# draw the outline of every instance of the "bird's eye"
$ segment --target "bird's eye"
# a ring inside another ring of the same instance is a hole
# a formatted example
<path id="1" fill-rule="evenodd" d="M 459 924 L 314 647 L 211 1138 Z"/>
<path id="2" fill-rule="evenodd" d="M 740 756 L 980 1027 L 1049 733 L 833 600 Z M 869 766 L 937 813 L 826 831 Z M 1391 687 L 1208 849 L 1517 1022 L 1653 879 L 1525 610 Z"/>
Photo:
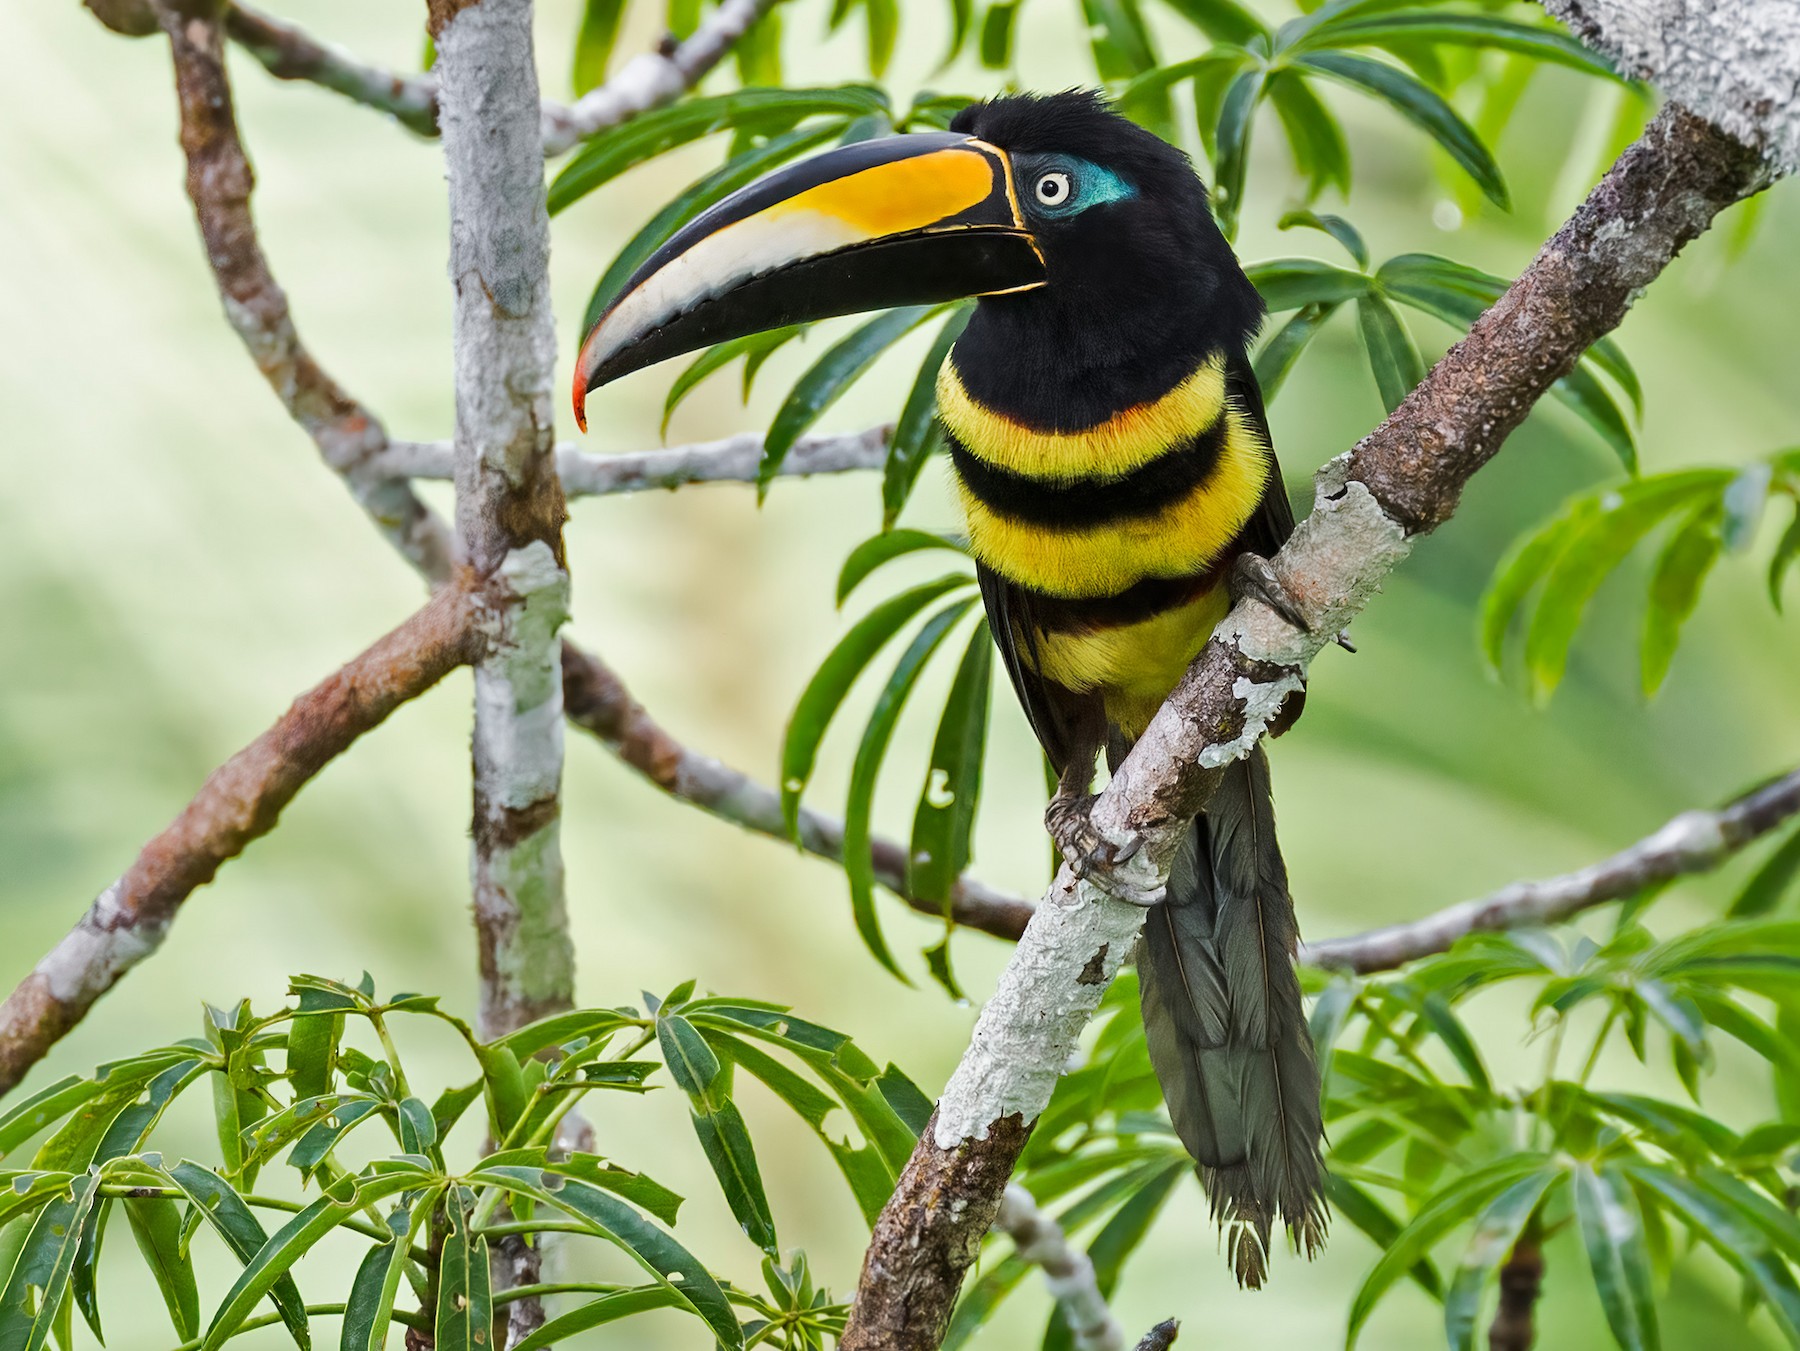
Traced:
<path id="1" fill-rule="evenodd" d="M 1044 206 L 1054 207 L 1063 205 L 1070 199 L 1072 188 L 1070 177 L 1066 172 L 1047 172 L 1037 179 L 1034 189 L 1036 200 Z"/>

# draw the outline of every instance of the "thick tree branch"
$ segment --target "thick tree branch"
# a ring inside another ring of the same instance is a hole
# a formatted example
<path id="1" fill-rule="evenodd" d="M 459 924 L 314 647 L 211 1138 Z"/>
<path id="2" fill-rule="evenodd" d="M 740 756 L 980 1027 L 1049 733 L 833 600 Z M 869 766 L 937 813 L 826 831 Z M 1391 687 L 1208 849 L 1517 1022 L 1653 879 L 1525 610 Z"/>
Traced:
<path id="1" fill-rule="evenodd" d="M 1328 638 L 1345 627 L 1409 550 L 1411 538 L 1448 519 L 1469 479 L 1594 340 L 1615 327 L 1633 300 L 1719 211 L 1767 185 L 1772 172 L 1759 156 L 1678 107 L 1658 117 L 1513 285 L 1381 427 L 1319 473 L 1314 510 L 1274 562 L 1309 626 L 1301 633 L 1256 603 L 1238 605 L 1093 805 L 1092 821 L 1104 839 L 1138 847 L 1123 868 L 1076 879 L 1065 866 L 1038 908 L 873 1235 L 842 1346 L 845 1351 L 922 1351 L 936 1347 L 972 1252 L 967 1225 L 992 1223 L 1003 1185 L 1084 1024 L 1137 938 L 1144 912 L 1122 897 L 1159 895 L 1184 825 L 1206 803 L 1220 767 L 1254 746 Z"/>
<path id="2" fill-rule="evenodd" d="M 1006 1185 L 994 1226 L 1012 1238 L 1020 1258 L 1043 1269 L 1048 1287 L 1068 1323 L 1073 1351 L 1124 1351 L 1124 1333 L 1113 1316 L 1098 1285 L 1095 1270 L 1087 1253 L 1072 1246 L 1056 1221 L 1040 1209 L 1029 1192 L 1017 1184 Z"/>
<path id="3" fill-rule="evenodd" d="M 594 735 L 622 761 L 660 789 L 723 820 L 779 841 L 789 840 L 778 793 L 735 769 L 686 747 L 663 729 L 631 695 L 616 674 L 597 658 L 565 642 L 562 655 L 565 713 L 570 722 Z M 1029 901 L 992 890 L 967 874 L 956 882 L 951 894 L 952 916 L 958 924 L 1013 941 L 1020 937 L 1033 910 Z M 934 902 L 914 897 L 906 886 L 906 848 L 893 841 L 877 838 L 871 847 L 877 880 L 918 912 L 940 918 L 942 912 Z M 802 807 L 799 818 L 800 848 L 818 857 L 840 863 L 843 849 L 843 822 Z"/>
<path id="4" fill-rule="evenodd" d="M 224 62 L 220 25 L 203 12 L 191 15 L 171 7 L 161 12 L 173 55 L 180 114 L 180 136 L 187 163 L 187 186 L 227 318 L 287 410 L 311 437 L 324 460 L 345 479 L 354 496 L 392 545 L 435 585 L 450 578 L 453 548 L 446 529 L 406 484 L 370 470 L 370 462 L 388 443 L 380 422 L 325 373 L 299 339 L 284 292 L 271 273 L 257 237 L 249 203 L 254 179 L 238 130 Z"/>
<path id="5" fill-rule="evenodd" d="M 686 39 L 666 50 L 639 55 L 600 86 L 569 106 L 544 105 L 542 124 L 544 154 L 559 155 L 580 141 L 645 112 L 672 102 L 697 84 L 778 0 L 723 0 Z"/>
<path id="6" fill-rule="evenodd" d="M 567 497 L 613 495 L 715 482 L 755 483 L 763 451 L 763 436 L 749 432 L 715 441 L 648 451 L 608 454 L 594 453 L 566 443 L 555 448 L 556 468 Z M 878 469 L 885 464 L 892 424 L 850 434 L 810 436 L 798 439 L 783 462 L 779 473 L 786 478 Z M 446 479 L 453 476 L 454 452 L 450 442 L 396 442 L 392 442 L 372 463 L 370 471 L 395 478 Z"/>
<path id="7" fill-rule="evenodd" d="M 532 0 L 431 0 L 430 15 L 441 83 L 440 113 L 450 198 L 450 271 L 455 289 L 456 447 L 457 528 L 462 549 L 477 575 L 498 583 L 481 619 L 493 635 L 491 655 L 476 666 L 472 883 L 482 969 L 481 1029 L 487 1038 L 502 1035 L 531 1020 L 573 1006 L 573 951 L 567 928 L 559 829 L 563 736 L 558 640 L 568 609 L 568 578 L 562 554 L 563 494 L 554 468 L 551 390 L 556 345 L 547 271 L 549 246 L 532 35 Z"/>
<path id="8" fill-rule="evenodd" d="M 103 892 L 76 926 L 0 1006 L 0 1095 L 10 1090 L 125 972 L 156 950 L 182 903 L 253 840 L 273 829 L 281 811 L 324 766 L 401 705 L 425 692 L 452 670 L 474 659 L 481 643 L 471 592 L 456 584 L 441 589 L 421 611 L 299 699 L 268 731 L 215 771 L 177 819 L 145 847 L 127 872 Z"/>
<path id="9" fill-rule="evenodd" d="M 1541 0 L 1546 10 L 1567 25 L 1578 39 L 1610 57 L 1627 77 L 1654 81 L 1664 94 L 1759 153 L 1787 173 L 1800 170 L 1800 6 L 1785 0 Z"/>
<path id="10" fill-rule="evenodd" d="M 1690 811 L 1677 816 L 1652 835 L 1602 861 L 1572 873 L 1542 881 L 1514 883 L 1486 897 L 1451 906 L 1419 920 L 1302 947 L 1301 960 L 1312 965 L 1367 973 L 1393 969 L 1411 961 L 1448 950 L 1457 940 L 1472 933 L 1545 925 L 1563 921 L 1586 909 L 1637 894 L 1650 885 L 1717 867 L 1723 860 L 1800 813 L 1800 772 L 1799 768 L 1714 811 Z"/>

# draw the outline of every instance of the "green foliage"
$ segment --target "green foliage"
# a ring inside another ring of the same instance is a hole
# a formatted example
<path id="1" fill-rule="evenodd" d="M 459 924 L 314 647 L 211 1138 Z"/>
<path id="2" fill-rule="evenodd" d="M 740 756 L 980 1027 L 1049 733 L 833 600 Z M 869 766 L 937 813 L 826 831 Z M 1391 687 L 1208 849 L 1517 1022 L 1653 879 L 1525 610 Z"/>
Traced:
<path id="1" fill-rule="evenodd" d="M 1603 582 L 1624 564 L 1644 540 L 1663 532 L 1648 585 L 1640 651 L 1641 683 L 1645 695 L 1656 693 L 1668 673 L 1682 626 L 1694 610 L 1707 577 L 1723 553 L 1747 553 L 1765 520 L 1778 518 L 1783 501 L 1800 517 L 1800 450 L 1790 449 L 1742 467 L 1681 470 L 1608 485 L 1572 498 L 1550 521 L 1520 539 L 1499 566 L 1482 605 L 1481 646 L 1490 665 L 1502 672 L 1515 630 L 1524 633 L 1519 648 L 1526 685 L 1534 700 L 1547 701 L 1562 678 L 1572 643 L 1588 605 Z M 1782 582 L 1800 554 L 1785 538 L 1776 545 L 1768 581 L 1771 602 L 1780 607 Z"/>
<path id="2" fill-rule="evenodd" d="M 0 1343 L 38 1351 L 52 1335 L 69 1347 L 68 1315 L 77 1306 L 99 1338 L 95 1260 L 108 1210 L 122 1208 L 178 1338 L 209 1350 L 276 1321 L 302 1351 L 313 1345 L 315 1318 L 338 1318 L 341 1348 L 376 1351 L 397 1323 L 434 1331 L 439 1347 L 486 1347 L 495 1312 L 517 1295 L 489 1289 L 489 1248 L 503 1236 L 558 1231 L 607 1241 L 644 1270 L 647 1285 L 556 1285 L 573 1302 L 525 1345 L 546 1347 L 561 1336 L 656 1309 L 685 1310 L 720 1347 L 819 1348 L 842 1328 L 843 1308 L 811 1280 L 803 1251 L 780 1251 L 750 1132 L 733 1094 L 739 1066 L 794 1107 L 836 1158 L 862 1214 L 872 1218 L 909 1153 L 931 1105 L 895 1066 L 878 1067 L 845 1035 L 791 1016 L 783 1006 L 694 995 L 693 982 L 639 1009 L 582 1010 L 552 1017 L 487 1044 L 432 996 L 379 997 L 367 975 L 357 985 L 298 975 L 292 1005 L 258 1016 L 246 1000 L 227 1012 L 206 1009 L 206 1037 L 151 1050 L 49 1086 L 0 1116 Z M 602 1138 L 610 1121 L 594 1094 L 642 1096 L 662 1072 L 688 1100 L 699 1149 L 761 1259 L 767 1297 L 724 1282 L 671 1233 L 682 1197 L 598 1154 L 562 1151 L 557 1126 L 581 1101 Z M 400 1018 L 424 1019 L 450 1031 L 480 1073 L 466 1085 L 443 1090 L 434 1109 L 412 1091 L 389 1024 Z M 170 1101 L 207 1079 L 221 1159 L 168 1161 L 151 1138 Z M 322 1245 L 363 1249 L 353 1280 L 339 1302 L 306 1303 L 295 1272 Z M 204 1225 L 239 1264 L 236 1278 L 206 1315 L 192 1250 Z M 453 1167 L 445 1139 L 479 1101 L 490 1148 Z M 854 1122 L 863 1144 L 841 1140 L 825 1124 L 840 1109 Z M 258 1191 L 258 1175 L 276 1167 L 293 1186 Z M 365 1124 L 386 1130 L 358 1134 L 351 1160 L 349 1129 Z M 26 1167 L 11 1162 L 37 1140 Z"/>

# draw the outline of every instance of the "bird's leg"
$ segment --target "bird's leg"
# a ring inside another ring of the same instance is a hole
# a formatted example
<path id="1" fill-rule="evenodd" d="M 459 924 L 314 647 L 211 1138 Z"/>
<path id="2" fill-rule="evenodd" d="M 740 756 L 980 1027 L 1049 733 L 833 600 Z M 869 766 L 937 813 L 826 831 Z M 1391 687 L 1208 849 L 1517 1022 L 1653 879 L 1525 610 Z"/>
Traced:
<path id="1" fill-rule="evenodd" d="M 1233 604 L 1247 596 L 1258 600 L 1302 632 L 1311 633 L 1311 627 L 1296 602 L 1267 559 L 1253 553 L 1238 554 L 1229 573 L 1227 585 Z M 1346 630 L 1336 634 L 1333 641 L 1350 653 L 1357 651 Z"/>
<path id="2" fill-rule="evenodd" d="M 1096 796 L 1090 791 L 1095 763 L 1105 736 L 1104 714 L 1083 718 L 1068 758 L 1060 772 L 1057 788 L 1045 812 L 1045 825 L 1072 871 L 1081 878 L 1094 866 L 1109 867 L 1125 861 L 1094 827 L 1090 812 Z"/>
<path id="3" fill-rule="evenodd" d="M 1247 597 L 1256 599 L 1303 633 L 1311 633 L 1311 627 L 1292 595 L 1278 576 L 1268 560 L 1254 553 L 1246 552 L 1238 555 L 1232 564 L 1227 583 L 1233 604 Z"/>

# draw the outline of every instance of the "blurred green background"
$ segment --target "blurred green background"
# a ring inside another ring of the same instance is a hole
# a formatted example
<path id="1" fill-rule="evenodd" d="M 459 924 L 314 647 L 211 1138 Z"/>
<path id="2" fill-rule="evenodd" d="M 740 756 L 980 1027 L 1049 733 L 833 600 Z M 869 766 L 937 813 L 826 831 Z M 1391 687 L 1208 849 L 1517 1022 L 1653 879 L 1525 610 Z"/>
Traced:
<path id="1" fill-rule="evenodd" d="M 277 405 L 222 319 L 184 194 L 167 60 L 160 43 L 110 36 L 72 0 L 11 8 L 0 48 L 0 417 L 6 444 L 0 531 L 0 981 L 20 979 L 219 762 L 262 729 L 292 697 L 407 614 L 420 591 Z M 1607 451 L 1564 411 L 1536 415 L 1357 625 L 1358 656 L 1329 651 L 1316 667 L 1306 720 L 1274 752 L 1284 843 L 1308 936 L 1338 934 L 1579 865 L 1794 762 L 1800 747 L 1800 628 L 1775 617 L 1760 589 L 1772 533 L 1721 567 L 1656 702 L 1635 693 L 1640 562 L 1604 588 L 1553 706 L 1540 712 L 1485 674 L 1473 638 L 1476 600 L 1505 545 L 1574 490 L 1617 472 Z M 277 1003 L 289 972 L 373 973 L 383 990 L 425 989 L 472 1013 L 475 965 L 466 907 L 468 679 L 462 674 L 396 716 L 306 790 L 276 831 L 191 900 L 162 951 L 102 1002 L 29 1082 L 198 1031 L 201 1001 Z M 696 976 L 704 988 L 791 1002 L 937 1090 L 964 1044 L 976 1010 L 882 976 L 854 939 L 840 875 L 662 798 L 579 734 L 571 734 L 563 832 L 583 1003 L 616 1004 Z M 873 478 L 779 483 L 762 510 L 742 486 L 574 504 L 575 634 L 605 655 L 658 717 L 690 744 L 769 779 L 788 706 L 845 621 L 830 604 L 837 562 L 880 523 L 879 485 Z M 303 335 L 324 364 L 403 438 L 447 437 L 452 417 L 443 177 L 437 148 L 325 92 L 278 83 L 234 52 L 240 117 L 259 175 L 255 214 Z M 1645 469 L 1736 462 L 1800 439 L 1793 370 L 1800 333 L 1800 197 L 1780 189 L 1739 255 L 1715 231 L 1649 292 L 1620 333 L 1648 388 Z M 1424 248 L 1513 275 L 1604 166 L 1618 94 L 1559 70 L 1542 73 L 1497 149 L 1519 205 L 1510 217 L 1478 204 L 1394 117 L 1337 100 L 1357 135 L 1355 218 L 1379 257 Z M 1373 1251 L 1345 1225 L 1316 1267 L 1280 1260 L 1270 1293 L 1237 1293 L 1192 1187 L 1127 1274 L 1116 1305 L 1128 1330 L 1175 1313 L 1219 1339 L 1257 1335 L 1308 1347 L 1340 1343 L 1349 1295 Z M 597 1104 L 600 1148 L 691 1196 L 678 1233 L 717 1269 L 749 1281 L 756 1261 L 706 1177 L 675 1094 Z M 826 1155 L 767 1099 L 748 1100 L 782 1231 L 840 1291 L 854 1282 L 863 1231 Z M 1381 408 L 1344 316 L 1305 358 L 1271 413 L 1291 486 L 1303 500 L 1312 469 L 1377 422 Z M 641 169 L 555 221 L 553 271 L 565 353 L 595 277 L 633 229 L 719 152 L 706 146 Z M 1034 895 L 1045 879 L 1041 777 L 1023 721 L 1002 697 L 976 860 L 984 879 Z M 282 12 L 375 61 L 416 66 L 422 33 L 417 6 L 290 0 Z M 1667 1343 L 1759 1343 L 1720 1267 L 1697 1257 L 1679 1268 L 1665 1321 Z M 829 337 L 778 354 L 747 413 L 728 374 L 688 401 L 669 430 L 671 444 L 763 425 L 782 386 Z M 1296 184 L 1277 137 L 1260 135 L 1241 254 L 1330 253 L 1329 241 L 1271 230 Z M 1022 35 L 1022 70 L 1041 89 L 1091 79 L 1076 3 L 1039 0 Z M 1541 1344 L 1553 1351 L 1608 1344 L 1590 1283 L 1557 1270 L 1581 1259 L 1566 1236 L 1551 1245 Z M 117 1351 L 168 1345 L 160 1307 L 124 1243 L 115 1241 L 103 1294 Z M 666 371 L 610 388 L 589 405 L 596 451 L 654 446 Z M 910 2 L 891 84 L 990 92 L 1000 77 L 965 65 L 933 77 L 945 14 Z M 858 33 L 823 39 L 825 5 L 797 0 L 787 13 L 789 80 L 828 83 L 861 66 Z M 1541 1053 L 1518 1006 L 1478 1000 L 1474 1020 L 1499 1082 L 1535 1074 Z M 904 831 L 931 736 L 929 690 L 901 731 L 880 819 Z M 1362 1340 L 1370 1348 L 1436 1345 L 1436 1309 L 1414 1290 L 1387 1301 Z M 843 431 L 894 416 L 917 339 L 828 416 Z M 1706 1102 L 1728 1120 L 1766 1112 L 1764 1071 L 1725 1055 Z M 539 28 L 546 92 L 564 94 L 576 0 L 544 0 Z M 698 1347 L 694 1325 L 660 1314 L 592 1339 L 595 1346 Z M 1661 928 L 1717 913 L 1731 875 L 1682 888 L 1657 915 Z M 1006 954 L 979 934 L 956 943 L 963 983 L 979 999 Z M 928 528 L 954 523 L 940 467 L 930 467 L 906 520 Z M 448 1042 L 426 1036 L 412 1049 L 431 1088 L 467 1073 Z M 1046 1307 L 1032 1288 L 983 1343 L 1023 1345 Z M 836 736 L 811 800 L 835 810 L 847 775 L 848 732 Z M 166 1148 L 206 1155 L 203 1121 L 190 1113 L 166 1127 Z M 895 946 L 933 942 L 931 926 L 884 901 Z M 342 1285 L 357 1254 L 313 1261 L 310 1298 Z M 654 13 L 634 5 L 620 52 L 655 41 Z M 1646 1072 L 1625 1060 L 1598 1078 L 1641 1085 Z M 1170 60 L 1199 49 L 1192 31 L 1171 31 Z"/>

